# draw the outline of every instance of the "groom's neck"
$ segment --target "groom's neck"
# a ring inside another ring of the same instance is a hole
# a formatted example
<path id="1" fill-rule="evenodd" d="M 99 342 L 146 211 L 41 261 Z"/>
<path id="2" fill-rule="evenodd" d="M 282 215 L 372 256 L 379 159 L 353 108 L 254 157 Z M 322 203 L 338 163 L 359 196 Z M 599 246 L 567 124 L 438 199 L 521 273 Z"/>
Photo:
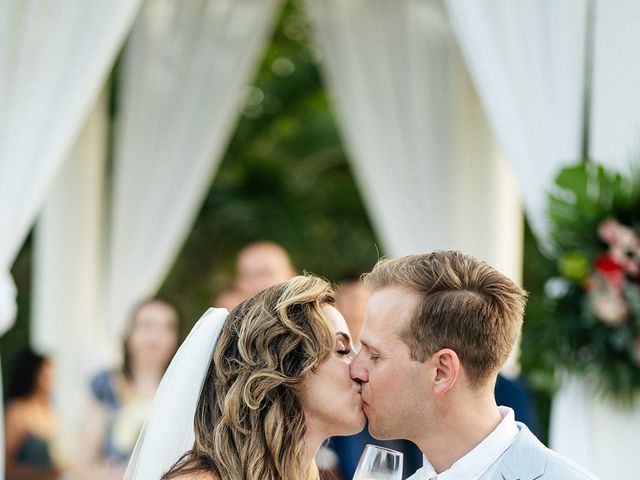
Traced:
<path id="1" fill-rule="evenodd" d="M 429 429 L 419 438 L 415 442 L 438 473 L 445 471 L 479 444 L 496 428 L 501 421 L 501 416 L 494 399 L 492 391 L 483 393 L 478 392 L 467 395 L 458 395 L 454 398 L 444 400 L 443 404 L 436 406 L 438 414 L 434 416 Z"/>

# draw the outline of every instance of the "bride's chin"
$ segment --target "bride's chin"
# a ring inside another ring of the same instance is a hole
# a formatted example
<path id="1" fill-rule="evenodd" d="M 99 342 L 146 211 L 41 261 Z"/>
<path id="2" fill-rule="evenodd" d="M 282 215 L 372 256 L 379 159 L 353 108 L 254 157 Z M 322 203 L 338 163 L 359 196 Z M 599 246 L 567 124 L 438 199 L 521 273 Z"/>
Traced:
<path id="1" fill-rule="evenodd" d="M 338 436 L 348 436 L 356 434 L 362 431 L 366 423 L 366 418 L 363 412 L 361 410 L 355 411 L 351 414 L 347 416 L 343 415 L 339 423 L 334 424 L 336 431 L 331 435 Z"/>
<path id="2" fill-rule="evenodd" d="M 348 434 L 356 434 L 363 430 L 365 426 L 366 422 L 366 418 L 362 410 L 358 410 L 360 411 L 354 416 L 354 420 L 352 428 L 352 431 Z"/>

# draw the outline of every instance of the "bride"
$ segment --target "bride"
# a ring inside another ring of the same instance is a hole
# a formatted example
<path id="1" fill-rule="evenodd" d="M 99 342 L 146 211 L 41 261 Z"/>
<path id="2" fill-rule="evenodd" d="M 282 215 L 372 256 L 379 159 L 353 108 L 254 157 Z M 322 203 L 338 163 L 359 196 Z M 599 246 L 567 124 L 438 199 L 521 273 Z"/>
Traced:
<path id="1" fill-rule="evenodd" d="M 356 434 L 364 425 L 359 385 L 349 377 L 349 366 L 354 354 L 345 320 L 333 306 L 333 292 L 328 282 L 313 276 L 300 276 L 265 290 L 235 307 L 227 317 L 224 309 L 210 309 L 196 325 L 170 365 L 155 398 L 151 415 L 140 437 L 124 479 L 233 480 L 310 480 L 320 478 L 314 458 L 323 441 L 330 436 Z"/>

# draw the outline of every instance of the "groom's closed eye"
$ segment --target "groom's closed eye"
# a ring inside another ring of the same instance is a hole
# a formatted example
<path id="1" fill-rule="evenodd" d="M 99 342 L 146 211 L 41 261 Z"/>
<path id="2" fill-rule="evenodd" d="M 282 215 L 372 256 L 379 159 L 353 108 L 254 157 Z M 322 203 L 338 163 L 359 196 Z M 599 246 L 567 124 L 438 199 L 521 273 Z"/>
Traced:
<path id="1" fill-rule="evenodd" d="M 375 363 L 376 361 L 380 359 L 380 354 L 377 352 L 370 350 L 368 350 L 367 355 L 369 359 Z"/>
<path id="2" fill-rule="evenodd" d="M 367 358 L 374 362 L 380 359 L 380 354 L 377 350 L 361 340 L 361 352 L 365 354 Z"/>

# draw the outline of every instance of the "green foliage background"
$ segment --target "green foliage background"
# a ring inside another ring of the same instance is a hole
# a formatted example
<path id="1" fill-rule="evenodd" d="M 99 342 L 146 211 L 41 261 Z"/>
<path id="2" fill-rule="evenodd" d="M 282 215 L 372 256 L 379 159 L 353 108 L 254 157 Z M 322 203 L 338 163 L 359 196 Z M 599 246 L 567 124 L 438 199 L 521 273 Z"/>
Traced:
<path id="1" fill-rule="evenodd" d="M 585 377 L 599 393 L 629 406 L 640 390 L 640 370 L 636 363 L 636 338 L 640 329 L 639 307 L 631 301 L 637 297 L 638 286 L 625 290 L 626 299 L 633 308 L 625 320 L 615 327 L 607 325 L 596 316 L 588 302 L 584 283 L 591 274 L 596 260 L 608 247 L 599 238 L 598 227 L 605 218 L 614 218 L 640 233 L 640 175 L 634 171 L 629 178 L 591 162 L 587 162 L 563 168 L 556 178 L 555 187 L 549 194 L 548 208 L 552 249 L 545 277 L 563 281 L 567 292 L 549 297 L 540 292 L 535 299 L 537 310 L 529 306 L 528 320 L 537 325 L 535 334 L 526 338 L 536 352 L 543 352 L 530 367 L 531 372 L 551 371 L 557 365 Z"/>

